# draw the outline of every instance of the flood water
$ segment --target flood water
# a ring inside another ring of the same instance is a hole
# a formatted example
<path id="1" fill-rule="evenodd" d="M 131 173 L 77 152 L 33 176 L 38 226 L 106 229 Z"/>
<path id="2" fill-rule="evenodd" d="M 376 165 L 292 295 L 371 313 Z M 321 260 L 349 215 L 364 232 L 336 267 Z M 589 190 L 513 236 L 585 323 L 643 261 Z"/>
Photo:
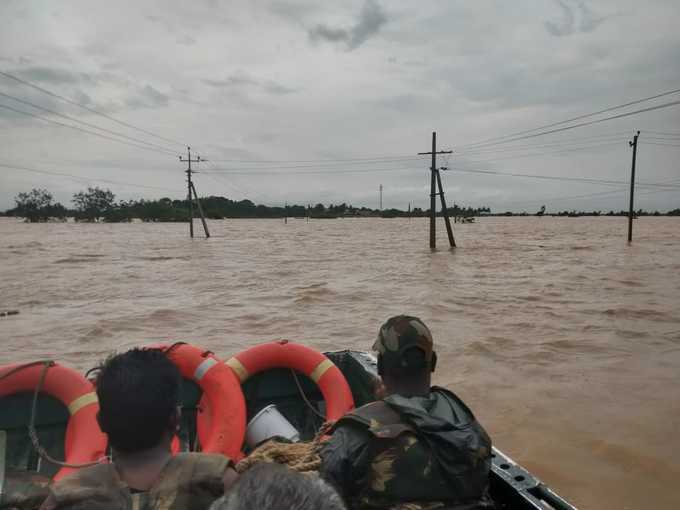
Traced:
<path id="1" fill-rule="evenodd" d="M 8 218 L 0 218 L 0 311 L 17 309 L 20 315 L 0 318 L 0 363 L 52 358 L 84 370 L 112 351 L 151 342 L 184 340 L 204 346 L 226 358 L 251 344 L 278 338 L 294 339 L 322 349 L 369 349 L 380 324 L 391 315 L 407 313 L 421 317 L 432 329 L 440 359 L 435 382 L 453 389 L 471 406 L 500 449 L 524 465 L 568 499 L 584 509 L 677 509 L 680 501 L 680 218 L 642 218 L 635 221 L 634 244 L 627 246 L 625 218 L 483 218 L 474 224 L 454 225 L 459 248 L 449 252 L 441 223 L 438 252 L 429 251 L 427 219 L 390 219 L 288 220 L 233 220 L 209 222 L 213 238 L 189 240 L 186 224 L 24 224 Z"/>

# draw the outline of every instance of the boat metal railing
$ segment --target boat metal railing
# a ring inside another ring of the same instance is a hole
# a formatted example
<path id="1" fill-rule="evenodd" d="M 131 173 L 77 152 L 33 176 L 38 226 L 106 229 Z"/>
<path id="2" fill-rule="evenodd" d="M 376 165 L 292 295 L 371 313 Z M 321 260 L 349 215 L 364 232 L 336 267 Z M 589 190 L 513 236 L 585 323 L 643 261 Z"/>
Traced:
<path id="1" fill-rule="evenodd" d="M 514 494 L 515 498 L 520 498 L 524 508 L 528 505 L 536 510 L 546 510 L 546 505 L 555 510 L 577 510 L 577 508 L 559 496 L 546 485 L 521 466 L 516 463 L 508 456 L 494 447 L 492 455 L 492 471 L 495 476 L 495 482 L 506 486 L 497 488 L 509 494 Z"/>

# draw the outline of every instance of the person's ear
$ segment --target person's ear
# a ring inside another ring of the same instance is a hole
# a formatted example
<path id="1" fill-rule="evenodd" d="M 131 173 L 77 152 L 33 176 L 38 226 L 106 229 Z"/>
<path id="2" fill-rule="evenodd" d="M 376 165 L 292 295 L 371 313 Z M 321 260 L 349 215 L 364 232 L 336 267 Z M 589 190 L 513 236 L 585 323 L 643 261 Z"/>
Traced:
<path id="1" fill-rule="evenodd" d="M 431 372 L 434 372 L 436 367 L 437 361 L 437 356 L 436 352 L 433 351 L 432 355 L 431 366 Z"/>

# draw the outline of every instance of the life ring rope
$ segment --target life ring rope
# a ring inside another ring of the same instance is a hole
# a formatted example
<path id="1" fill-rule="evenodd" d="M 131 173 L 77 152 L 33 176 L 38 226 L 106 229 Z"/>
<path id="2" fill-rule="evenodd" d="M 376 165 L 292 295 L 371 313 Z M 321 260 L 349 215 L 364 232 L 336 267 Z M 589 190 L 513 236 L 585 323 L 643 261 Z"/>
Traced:
<path id="1" fill-rule="evenodd" d="M 326 402 L 326 420 L 333 421 L 338 419 L 355 406 L 350 388 L 342 373 L 332 361 L 321 353 L 301 344 L 281 340 L 261 344 L 251 347 L 228 359 L 225 363 L 243 384 L 252 376 L 266 370 L 277 368 L 286 368 L 300 372 L 312 380 L 320 390 Z"/>
<path id="2" fill-rule="evenodd" d="M 17 366 L 0 375 L 0 381 L 7 379 L 20 372 L 38 366 L 42 366 L 38 381 L 34 388 L 30 415 L 28 427 L 28 434 L 34 448 L 40 457 L 44 460 L 63 468 L 78 469 L 95 465 L 107 459 L 105 456 L 92 462 L 80 463 L 73 463 L 56 459 L 52 457 L 40 443 L 35 426 L 37 415 L 37 409 L 38 397 L 44 387 L 46 378 L 49 370 L 57 364 L 52 360 L 42 360 Z M 88 392 L 76 398 L 69 403 L 64 403 L 68 409 L 70 416 L 72 417 L 87 406 L 98 403 L 96 392 Z"/>

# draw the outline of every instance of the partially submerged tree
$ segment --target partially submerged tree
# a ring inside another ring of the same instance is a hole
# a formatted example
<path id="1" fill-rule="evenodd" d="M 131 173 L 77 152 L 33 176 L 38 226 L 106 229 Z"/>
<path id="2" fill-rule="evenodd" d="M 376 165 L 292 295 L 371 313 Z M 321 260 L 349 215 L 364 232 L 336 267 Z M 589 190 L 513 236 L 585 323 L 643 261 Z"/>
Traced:
<path id="1" fill-rule="evenodd" d="M 23 217 L 30 222 L 37 222 L 46 221 L 51 217 L 65 217 L 66 213 L 66 209 L 59 203 L 53 204 L 53 195 L 45 189 L 34 188 L 29 192 L 23 192 L 18 194 L 15 198 L 16 207 L 12 212 L 13 215 Z"/>
<path id="2" fill-rule="evenodd" d="M 109 190 L 104 190 L 97 187 L 88 187 L 87 191 L 75 193 L 72 200 L 75 205 L 78 214 L 77 219 L 82 219 L 86 221 L 95 221 L 111 212 L 115 205 L 115 195 Z"/>

